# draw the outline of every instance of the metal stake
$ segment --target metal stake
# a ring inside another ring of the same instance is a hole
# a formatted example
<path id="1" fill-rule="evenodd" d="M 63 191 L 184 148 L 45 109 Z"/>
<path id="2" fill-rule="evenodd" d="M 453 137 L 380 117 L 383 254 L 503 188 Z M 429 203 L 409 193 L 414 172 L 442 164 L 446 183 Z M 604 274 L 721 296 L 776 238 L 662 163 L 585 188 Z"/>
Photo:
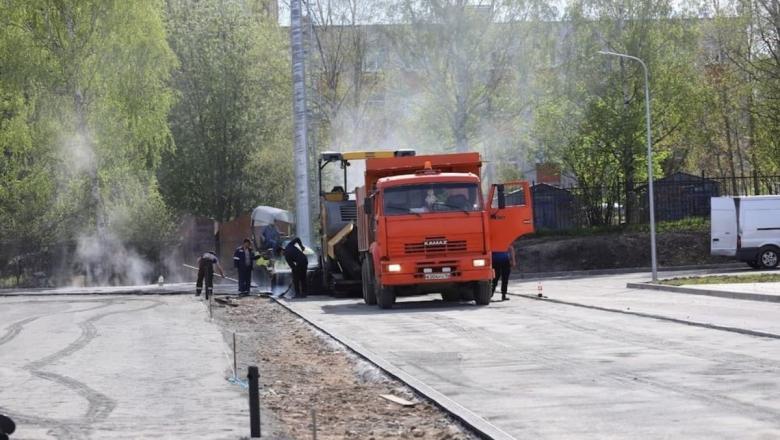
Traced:
<path id="1" fill-rule="evenodd" d="M 313 440 L 317 440 L 317 429 L 316 414 L 316 410 L 312 407 L 310 411 L 311 415 L 312 423 L 312 436 Z"/>
<path id="2" fill-rule="evenodd" d="M 249 396 L 250 424 L 250 438 L 261 438 L 260 408 L 259 401 L 259 372 L 257 366 L 249 366 L 248 368 Z"/>
<path id="3" fill-rule="evenodd" d="M 233 332 L 233 355 L 234 367 L 233 372 L 234 374 L 234 378 L 237 378 L 237 360 L 236 339 L 236 334 L 237 333 Z"/>

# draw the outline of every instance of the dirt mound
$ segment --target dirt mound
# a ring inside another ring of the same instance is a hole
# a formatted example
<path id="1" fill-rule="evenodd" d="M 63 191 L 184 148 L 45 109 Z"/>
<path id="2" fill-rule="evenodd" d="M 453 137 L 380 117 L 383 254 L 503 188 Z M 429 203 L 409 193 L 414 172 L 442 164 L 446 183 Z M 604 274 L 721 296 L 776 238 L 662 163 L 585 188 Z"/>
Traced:
<path id="1" fill-rule="evenodd" d="M 633 233 L 627 233 L 572 237 L 549 237 L 521 239 L 515 243 L 518 265 L 514 271 L 526 273 L 648 267 L 650 263 L 650 244 L 649 233 Z M 709 237 L 709 231 L 691 231 L 689 232 L 665 232 L 657 235 L 658 265 L 663 267 L 734 262 L 729 258 L 710 256 Z"/>

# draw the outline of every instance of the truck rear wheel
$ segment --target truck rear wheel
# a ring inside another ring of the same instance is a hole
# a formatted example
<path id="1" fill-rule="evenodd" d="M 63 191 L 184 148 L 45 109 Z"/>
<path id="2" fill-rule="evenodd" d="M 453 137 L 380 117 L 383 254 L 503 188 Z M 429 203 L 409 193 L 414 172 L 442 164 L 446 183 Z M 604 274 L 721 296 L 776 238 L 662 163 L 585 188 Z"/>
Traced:
<path id="1" fill-rule="evenodd" d="M 396 298 L 395 292 L 394 288 L 387 286 L 375 286 L 376 298 L 378 306 L 382 309 L 388 309 L 392 308 L 395 302 Z"/>
<path id="2" fill-rule="evenodd" d="M 474 300 L 477 305 L 489 305 L 492 295 L 492 286 L 490 281 L 482 281 L 476 283 L 474 290 Z"/>
<path id="3" fill-rule="evenodd" d="M 375 287 L 373 280 L 374 280 L 373 273 L 370 262 L 370 256 L 366 255 L 361 265 L 362 289 L 363 298 L 366 305 L 377 305 L 377 299 Z"/>

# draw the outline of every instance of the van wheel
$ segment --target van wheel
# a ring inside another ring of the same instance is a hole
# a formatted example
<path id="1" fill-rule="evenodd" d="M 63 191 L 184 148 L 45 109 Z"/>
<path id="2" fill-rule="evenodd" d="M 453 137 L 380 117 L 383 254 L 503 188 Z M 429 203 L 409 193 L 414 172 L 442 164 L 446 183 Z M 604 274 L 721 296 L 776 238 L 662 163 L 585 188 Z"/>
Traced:
<path id="1" fill-rule="evenodd" d="M 762 267 L 761 266 L 758 262 L 757 260 L 751 260 L 746 262 L 748 266 L 749 266 L 754 269 L 758 269 Z"/>
<path id="2" fill-rule="evenodd" d="M 364 302 L 368 305 L 377 305 L 377 300 L 375 286 L 373 280 L 373 275 L 370 263 L 370 256 L 366 256 L 361 265 L 362 291 Z"/>
<path id="3" fill-rule="evenodd" d="M 395 302 L 396 298 L 395 292 L 394 288 L 387 286 L 379 286 L 377 289 L 375 286 L 376 297 L 377 303 L 381 309 L 388 309 L 392 308 Z"/>
<path id="4" fill-rule="evenodd" d="M 770 269 L 777 267 L 780 261 L 780 257 L 777 248 L 773 247 L 766 247 L 759 250 L 758 262 L 763 268 Z"/>
<path id="5" fill-rule="evenodd" d="M 474 300 L 477 305 L 489 305 L 492 295 L 492 285 L 490 281 L 484 281 L 476 283 L 474 291 Z"/>

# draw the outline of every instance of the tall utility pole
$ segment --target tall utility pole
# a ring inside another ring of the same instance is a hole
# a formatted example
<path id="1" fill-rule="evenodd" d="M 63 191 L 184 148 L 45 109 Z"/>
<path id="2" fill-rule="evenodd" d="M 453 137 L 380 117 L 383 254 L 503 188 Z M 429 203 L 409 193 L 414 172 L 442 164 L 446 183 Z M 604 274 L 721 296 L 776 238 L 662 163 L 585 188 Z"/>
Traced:
<path id="1" fill-rule="evenodd" d="M 291 0 L 290 5 L 291 20 L 290 30 L 292 61 L 293 99 L 294 127 L 294 162 L 296 201 L 296 223 L 297 235 L 307 246 L 312 244 L 309 180 L 309 162 L 307 142 L 307 123 L 305 87 L 305 72 L 301 0 Z"/>
<path id="2" fill-rule="evenodd" d="M 650 219 L 651 251 L 651 259 L 652 281 L 656 283 L 658 279 L 657 270 L 656 231 L 654 203 L 653 172 L 653 157 L 651 127 L 650 97 L 649 84 L 649 76 L 647 67 L 643 60 L 637 57 L 625 54 L 606 51 L 599 51 L 600 54 L 625 58 L 639 62 L 644 72 L 645 98 L 646 122 L 647 168 L 648 166 L 648 199 Z"/>

